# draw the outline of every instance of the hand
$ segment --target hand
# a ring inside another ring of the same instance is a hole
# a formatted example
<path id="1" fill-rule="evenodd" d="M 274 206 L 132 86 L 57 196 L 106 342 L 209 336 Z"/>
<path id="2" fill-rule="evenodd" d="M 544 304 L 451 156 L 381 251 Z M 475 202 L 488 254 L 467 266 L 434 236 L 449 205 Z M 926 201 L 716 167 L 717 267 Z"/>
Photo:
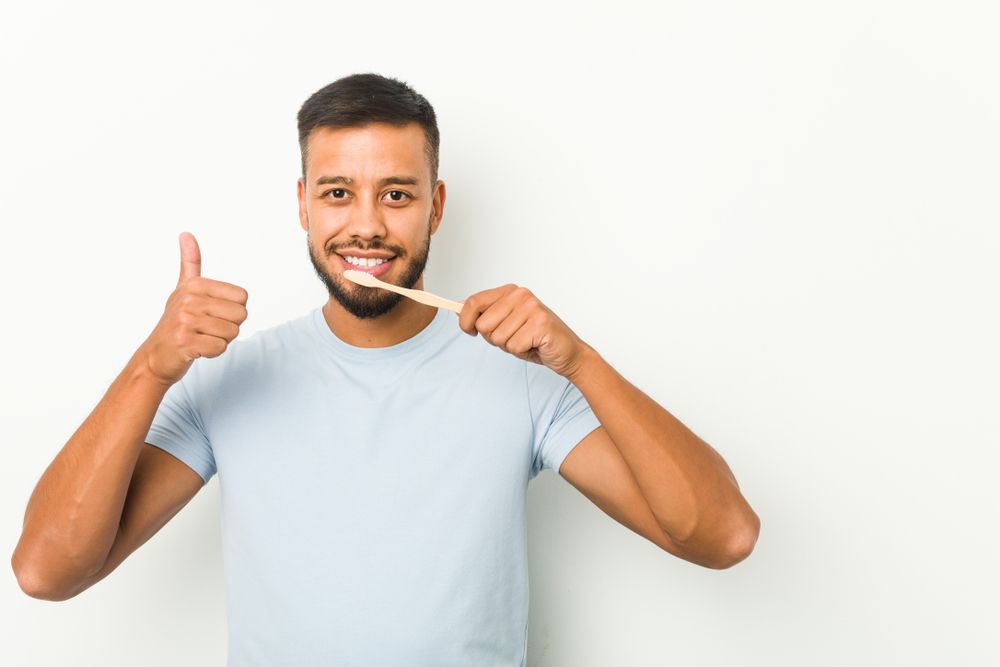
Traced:
<path id="1" fill-rule="evenodd" d="M 459 325 L 462 330 L 473 336 L 479 333 L 490 343 L 519 358 L 546 366 L 564 377 L 571 377 L 578 369 L 587 346 L 568 326 L 526 288 L 511 283 L 503 286 L 478 292 L 466 299 L 459 315 Z"/>
<path id="2" fill-rule="evenodd" d="M 247 317 L 246 305 L 248 297 L 246 290 L 236 285 L 200 277 L 201 255 L 197 241 L 191 233 L 183 232 L 179 238 L 181 257 L 180 274 L 176 288 L 168 298 L 163 316 L 139 350 L 155 379 L 169 386 L 182 378 L 196 358 L 220 356 L 227 348 L 228 344 L 239 335 L 239 326 Z"/>

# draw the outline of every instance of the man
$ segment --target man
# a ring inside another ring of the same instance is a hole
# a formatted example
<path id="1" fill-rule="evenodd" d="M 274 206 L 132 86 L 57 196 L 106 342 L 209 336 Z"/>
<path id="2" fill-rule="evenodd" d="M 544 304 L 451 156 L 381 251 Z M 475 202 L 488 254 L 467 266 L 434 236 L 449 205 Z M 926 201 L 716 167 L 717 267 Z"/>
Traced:
<path id="1" fill-rule="evenodd" d="M 552 468 L 612 517 L 673 555 L 710 568 L 728 568 L 751 553 L 760 524 L 722 458 L 674 417 L 623 378 L 528 289 L 509 283 L 468 296 L 458 317 L 381 289 L 357 285 L 342 276 L 348 268 L 364 270 L 397 285 L 421 290 L 431 237 L 441 224 L 446 186 L 437 177 L 439 137 L 431 104 L 404 83 L 372 73 L 338 79 L 309 98 L 298 114 L 302 175 L 298 183 L 299 216 L 313 266 L 330 294 L 324 307 L 235 342 L 247 314 L 245 289 L 200 276 L 201 254 L 193 235 L 181 234 L 181 276 L 157 326 L 44 474 L 29 501 L 23 533 L 11 561 L 23 591 L 42 599 L 65 601 L 105 577 L 179 511 L 217 471 L 220 483 L 231 664 L 524 665 L 526 654 L 528 590 L 525 508 L 527 483 L 545 468 Z"/>

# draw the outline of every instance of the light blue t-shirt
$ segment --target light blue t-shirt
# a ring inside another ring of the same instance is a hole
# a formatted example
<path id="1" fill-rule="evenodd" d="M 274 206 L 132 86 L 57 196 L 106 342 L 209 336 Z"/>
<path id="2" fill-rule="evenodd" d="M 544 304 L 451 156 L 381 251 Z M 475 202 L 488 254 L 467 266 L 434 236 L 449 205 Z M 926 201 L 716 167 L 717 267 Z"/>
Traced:
<path id="1" fill-rule="evenodd" d="M 379 348 L 355 347 L 335 336 L 318 307 L 306 315 L 232 342 L 222 356 L 196 359 L 180 382 L 169 387 L 145 440 L 175 456 L 208 480 L 219 473 L 223 559 L 227 588 L 228 664 L 235 667 L 277 665 L 520 667 L 526 664 L 529 600 L 525 502 L 528 482 L 544 468 L 557 470 L 571 449 L 600 424 L 585 398 L 571 382 L 542 365 L 524 361 L 459 328 L 457 314 L 440 308 L 430 325 L 400 344 Z"/>

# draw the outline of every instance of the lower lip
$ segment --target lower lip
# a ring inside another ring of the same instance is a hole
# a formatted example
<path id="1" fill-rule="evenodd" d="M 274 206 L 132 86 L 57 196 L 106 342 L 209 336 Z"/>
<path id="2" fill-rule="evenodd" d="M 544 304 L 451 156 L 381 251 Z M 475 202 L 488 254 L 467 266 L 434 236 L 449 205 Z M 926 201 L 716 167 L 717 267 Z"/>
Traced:
<path id="1" fill-rule="evenodd" d="M 356 270 L 364 272 L 376 277 L 378 277 L 387 272 L 395 259 L 394 257 L 374 267 L 360 267 L 352 264 L 342 257 L 338 255 L 342 262 L 342 266 L 346 269 Z"/>

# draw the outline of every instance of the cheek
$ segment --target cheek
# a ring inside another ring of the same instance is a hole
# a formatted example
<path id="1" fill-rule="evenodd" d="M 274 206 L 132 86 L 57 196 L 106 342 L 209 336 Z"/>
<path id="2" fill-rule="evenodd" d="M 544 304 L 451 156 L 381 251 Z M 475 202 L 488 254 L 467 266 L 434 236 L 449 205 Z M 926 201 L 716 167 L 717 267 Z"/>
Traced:
<path id="1" fill-rule="evenodd" d="M 320 207 L 316 207 L 308 212 L 308 220 L 309 226 L 308 231 L 314 245 L 318 247 L 323 247 L 333 239 L 344 235 L 347 219 L 341 212 L 331 210 Z"/>

